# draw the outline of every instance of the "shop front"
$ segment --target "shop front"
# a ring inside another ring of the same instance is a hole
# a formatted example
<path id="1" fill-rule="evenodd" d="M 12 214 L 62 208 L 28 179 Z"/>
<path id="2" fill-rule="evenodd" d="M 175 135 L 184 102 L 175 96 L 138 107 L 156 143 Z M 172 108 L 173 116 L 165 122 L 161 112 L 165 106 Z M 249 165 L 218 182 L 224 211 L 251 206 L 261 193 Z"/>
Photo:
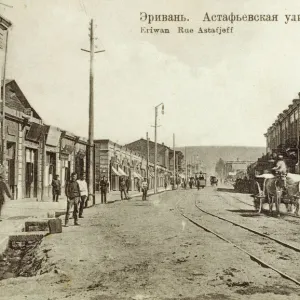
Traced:
<path id="1" fill-rule="evenodd" d="M 61 168 L 61 182 L 63 187 L 64 187 L 66 183 L 70 180 L 71 174 L 73 171 L 72 163 L 74 154 L 75 142 L 74 140 L 66 139 L 67 138 L 62 138 L 61 143 L 60 154 L 59 156 Z"/>
<path id="2" fill-rule="evenodd" d="M 18 128 L 19 124 L 16 122 L 10 120 L 6 120 L 6 128 L 7 126 L 6 135 L 7 144 L 6 147 L 6 172 L 5 176 L 8 182 L 9 187 L 12 194 L 12 199 L 17 199 L 18 197 L 18 193 L 17 188 L 18 182 L 17 161 L 16 163 L 18 139 L 19 135 Z"/>
<path id="3" fill-rule="evenodd" d="M 25 179 L 25 184 L 23 194 L 27 198 L 34 198 L 38 197 L 38 191 L 41 186 L 41 178 L 40 174 L 41 170 L 41 155 L 42 149 L 42 145 L 41 140 L 44 136 L 44 128 L 42 124 L 32 123 L 29 129 L 25 129 L 24 153 L 25 169 L 24 167 Z"/>

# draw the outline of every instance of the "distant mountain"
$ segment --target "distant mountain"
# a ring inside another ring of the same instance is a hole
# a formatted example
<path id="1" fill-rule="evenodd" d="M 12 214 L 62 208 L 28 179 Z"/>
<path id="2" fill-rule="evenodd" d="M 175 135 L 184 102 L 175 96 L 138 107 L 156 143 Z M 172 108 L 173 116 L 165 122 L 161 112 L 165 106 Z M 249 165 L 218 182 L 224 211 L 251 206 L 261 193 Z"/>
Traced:
<path id="1" fill-rule="evenodd" d="M 265 153 L 265 147 L 256 147 L 234 146 L 189 146 L 191 147 L 186 147 L 187 159 L 188 162 L 195 163 L 199 159 L 206 167 L 206 172 L 210 173 L 214 173 L 216 163 L 221 157 L 225 161 L 233 161 L 237 160 L 244 161 L 255 161 Z M 179 147 L 175 149 L 181 151 L 185 154 L 185 147 Z"/>

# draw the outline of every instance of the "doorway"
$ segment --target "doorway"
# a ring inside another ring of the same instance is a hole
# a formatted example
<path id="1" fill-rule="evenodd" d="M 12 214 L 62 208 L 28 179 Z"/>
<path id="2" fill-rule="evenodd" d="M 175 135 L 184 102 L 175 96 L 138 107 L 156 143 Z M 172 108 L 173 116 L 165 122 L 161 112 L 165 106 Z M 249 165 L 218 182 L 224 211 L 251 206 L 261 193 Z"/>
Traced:
<path id="1" fill-rule="evenodd" d="M 37 197 L 37 150 L 35 149 L 26 148 L 25 151 L 25 159 L 26 157 L 25 164 L 25 198 L 28 198 Z"/>

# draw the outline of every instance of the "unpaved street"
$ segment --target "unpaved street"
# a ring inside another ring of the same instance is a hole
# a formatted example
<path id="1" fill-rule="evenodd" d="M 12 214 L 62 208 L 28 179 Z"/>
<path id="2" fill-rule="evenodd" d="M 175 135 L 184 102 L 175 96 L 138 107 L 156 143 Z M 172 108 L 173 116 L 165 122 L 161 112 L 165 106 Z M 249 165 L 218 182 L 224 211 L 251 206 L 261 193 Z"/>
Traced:
<path id="1" fill-rule="evenodd" d="M 10 278 L 0 282 L 0 299 L 46 299 L 43 295 L 48 294 L 48 299 L 88 299 L 92 300 L 115 299 L 298 299 L 300 295 L 300 287 L 269 269 L 261 266 L 230 244 L 197 227 L 181 216 L 179 210 L 185 213 L 200 223 L 210 228 L 272 264 L 300 280 L 300 253 L 291 250 L 218 219 L 206 215 L 195 207 L 195 203 L 204 209 L 300 247 L 300 239 L 298 235 L 300 220 L 290 217 L 274 218 L 264 214 L 258 215 L 253 211 L 252 200 L 248 195 L 236 194 L 231 191 L 208 187 L 202 190 L 182 190 L 166 192 L 152 197 L 146 202 L 138 198 L 106 205 L 98 205 L 85 211 L 85 218 L 81 220 L 81 226 L 65 228 L 62 234 L 50 235 L 44 238 L 35 255 L 35 266 L 40 263 L 39 275 L 28 278 Z"/>

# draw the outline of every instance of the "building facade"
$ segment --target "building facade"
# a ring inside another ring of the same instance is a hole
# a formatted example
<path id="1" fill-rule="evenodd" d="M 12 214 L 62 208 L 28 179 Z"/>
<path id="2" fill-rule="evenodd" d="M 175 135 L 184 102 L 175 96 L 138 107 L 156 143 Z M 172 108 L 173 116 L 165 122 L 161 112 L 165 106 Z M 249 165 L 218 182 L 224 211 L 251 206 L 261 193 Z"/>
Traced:
<path id="1" fill-rule="evenodd" d="M 147 162 L 147 155 L 143 155 L 139 152 L 129 148 L 128 145 L 122 146 L 110 140 L 95 140 L 95 170 L 96 192 L 100 191 L 100 180 L 104 175 L 108 178 L 110 185 L 110 190 L 119 190 L 119 182 L 121 177 L 124 176 L 129 179 L 129 190 L 134 191 L 138 191 L 138 182 L 142 182 L 143 178 L 148 178 L 150 190 L 154 187 L 154 164 L 150 161 Z M 157 181 L 158 187 L 163 187 L 165 182 L 169 177 L 169 173 L 166 167 L 159 165 L 157 167 Z M 166 152 L 161 157 L 161 161 L 165 162 Z"/>
<path id="2" fill-rule="evenodd" d="M 59 175 L 64 188 L 66 180 L 69 180 L 71 172 L 76 171 L 79 175 L 86 171 L 86 152 L 87 142 L 84 138 L 78 137 L 71 133 L 67 132 L 55 127 L 44 124 L 42 119 L 30 104 L 15 81 L 13 80 L 7 80 L 5 86 L 5 98 L 6 102 L 5 113 L 5 121 L 1 123 L 1 133 L 4 124 L 4 131 L 6 147 L 4 154 L 1 150 L 2 170 L 9 185 L 14 199 L 31 198 L 44 199 L 48 197 L 52 197 L 52 188 L 51 184 L 54 174 Z"/>
<path id="3" fill-rule="evenodd" d="M 161 167 L 173 173 L 174 167 L 174 150 L 170 148 L 163 144 L 157 143 L 157 164 L 158 168 Z M 147 157 L 148 150 L 147 149 L 147 140 L 142 138 L 141 139 L 128 144 L 125 146 L 145 157 Z M 176 172 L 182 172 L 182 162 L 184 157 L 183 152 L 175 150 L 175 168 Z M 149 140 L 149 161 L 154 165 L 155 157 L 155 143 Z"/>
<path id="4" fill-rule="evenodd" d="M 270 126 L 265 134 L 266 142 L 266 151 L 268 155 L 272 154 L 275 159 L 278 154 L 283 155 L 285 161 L 286 161 L 289 171 L 293 173 L 299 173 L 299 165 L 298 161 L 299 155 L 299 125 L 300 103 L 300 99 L 294 99 L 292 103 L 282 112 L 278 116 L 274 123 Z"/>

